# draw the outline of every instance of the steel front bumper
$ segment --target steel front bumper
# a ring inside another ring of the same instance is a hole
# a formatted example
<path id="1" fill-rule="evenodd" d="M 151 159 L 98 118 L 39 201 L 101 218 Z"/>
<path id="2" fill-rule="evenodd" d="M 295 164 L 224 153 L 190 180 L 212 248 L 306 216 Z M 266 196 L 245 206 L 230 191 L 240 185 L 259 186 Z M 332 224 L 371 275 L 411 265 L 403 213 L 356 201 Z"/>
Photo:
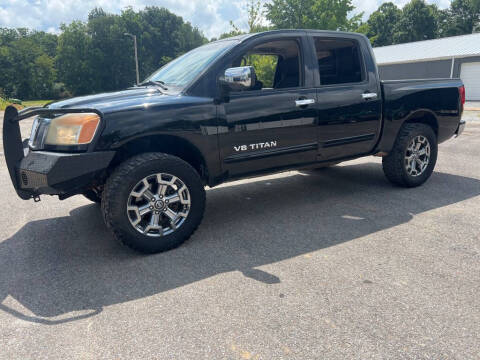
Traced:
<path id="1" fill-rule="evenodd" d="M 86 112 L 92 110 L 51 110 L 43 108 L 30 108 L 18 112 L 16 108 L 9 106 L 5 112 L 3 124 L 3 138 L 4 154 L 12 183 L 19 197 L 25 200 L 36 197 L 41 194 L 59 195 L 65 197 L 81 192 L 90 186 L 95 178 L 107 168 L 116 152 L 63 153 L 42 151 L 30 151 L 26 145 L 22 143 L 19 121 L 37 115 L 49 115 L 72 112 Z"/>

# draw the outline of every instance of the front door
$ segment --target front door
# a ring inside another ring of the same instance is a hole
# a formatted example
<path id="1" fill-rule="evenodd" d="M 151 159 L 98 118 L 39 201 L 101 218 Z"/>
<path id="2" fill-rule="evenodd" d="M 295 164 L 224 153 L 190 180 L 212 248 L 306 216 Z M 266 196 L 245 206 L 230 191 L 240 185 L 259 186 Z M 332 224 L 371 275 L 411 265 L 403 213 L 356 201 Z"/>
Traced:
<path id="1" fill-rule="evenodd" d="M 302 56 L 300 56 L 301 46 L 300 39 L 291 38 L 284 40 L 273 40 L 254 45 L 234 62 L 231 66 L 254 66 L 258 78 L 257 85 L 253 90 L 231 93 L 229 101 L 219 106 L 219 114 L 220 124 L 219 131 L 220 153 L 223 170 L 232 177 L 314 162 L 317 154 L 317 139 L 316 130 L 317 124 L 316 89 L 304 87 Z"/>

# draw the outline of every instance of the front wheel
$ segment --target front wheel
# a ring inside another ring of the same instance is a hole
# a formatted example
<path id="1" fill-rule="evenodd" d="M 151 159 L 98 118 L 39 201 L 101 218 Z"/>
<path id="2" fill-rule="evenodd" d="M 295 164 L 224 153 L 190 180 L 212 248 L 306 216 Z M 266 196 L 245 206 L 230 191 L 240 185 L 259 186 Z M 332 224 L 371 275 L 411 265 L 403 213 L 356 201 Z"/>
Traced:
<path id="1" fill-rule="evenodd" d="M 113 232 L 116 238 L 129 247 L 144 253 L 155 253 L 170 250 L 180 245 L 190 237 L 199 225 L 203 216 L 205 205 L 205 192 L 203 184 L 196 170 L 186 162 L 177 157 L 161 153 L 146 153 L 132 158 L 121 164 L 108 179 L 103 192 L 102 205 L 103 213 L 106 224 Z"/>
<path id="2" fill-rule="evenodd" d="M 382 159 L 383 170 L 388 180 L 396 185 L 406 187 L 414 187 L 422 185 L 432 174 L 437 160 L 438 146 L 436 136 L 432 128 L 427 125 L 418 123 L 404 124 L 399 133 L 392 150 L 388 155 Z"/>

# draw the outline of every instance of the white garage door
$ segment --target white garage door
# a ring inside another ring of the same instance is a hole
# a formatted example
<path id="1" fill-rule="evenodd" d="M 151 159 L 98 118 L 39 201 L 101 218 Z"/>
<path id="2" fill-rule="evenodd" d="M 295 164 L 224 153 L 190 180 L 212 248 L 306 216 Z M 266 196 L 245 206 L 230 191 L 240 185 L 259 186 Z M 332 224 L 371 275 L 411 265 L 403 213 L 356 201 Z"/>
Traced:
<path id="1" fill-rule="evenodd" d="M 460 76 L 465 85 L 466 93 L 466 100 L 480 100 L 480 62 L 474 62 L 470 63 L 465 63 L 461 65 L 461 74 Z"/>

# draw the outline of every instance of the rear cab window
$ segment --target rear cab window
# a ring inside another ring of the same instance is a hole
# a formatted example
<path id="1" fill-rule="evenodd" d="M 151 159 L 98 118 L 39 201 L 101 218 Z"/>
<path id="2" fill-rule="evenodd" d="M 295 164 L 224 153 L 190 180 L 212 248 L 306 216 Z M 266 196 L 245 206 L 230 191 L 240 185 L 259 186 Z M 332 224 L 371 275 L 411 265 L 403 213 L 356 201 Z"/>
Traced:
<path id="1" fill-rule="evenodd" d="M 360 49 L 360 44 L 355 40 L 351 39 L 314 37 L 315 50 L 317 59 L 320 76 L 320 81 L 321 85 L 330 85 L 354 83 L 359 83 L 365 81 L 365 73 L 363 69 L 361 54 Z"/>

